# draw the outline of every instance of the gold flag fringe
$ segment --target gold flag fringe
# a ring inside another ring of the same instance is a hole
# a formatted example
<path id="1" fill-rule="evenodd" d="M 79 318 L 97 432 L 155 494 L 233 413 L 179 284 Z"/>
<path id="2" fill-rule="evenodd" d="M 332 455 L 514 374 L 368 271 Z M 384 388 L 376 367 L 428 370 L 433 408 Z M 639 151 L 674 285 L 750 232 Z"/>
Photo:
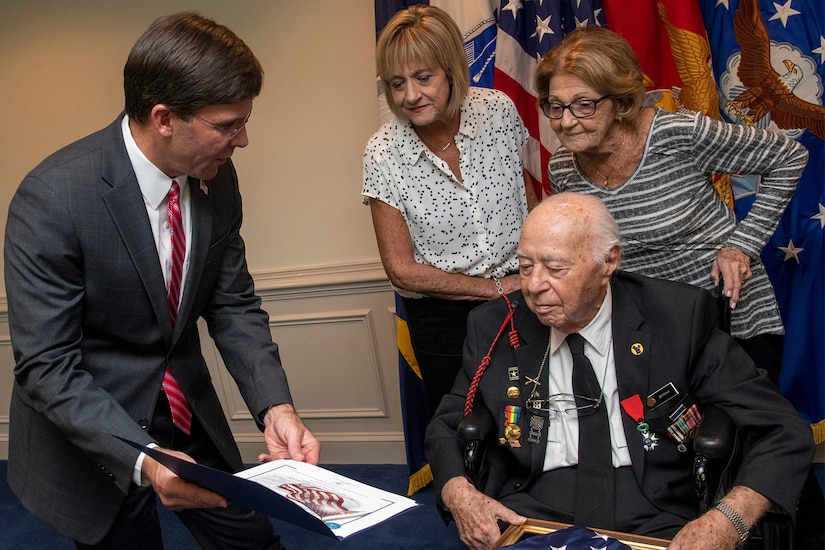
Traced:
<path id="1" fill-rule="evenodd" d="M 430 484 L 433 480 L 431 469 L 429 464 L 426 465 L 410 476 L 407 496 L 411 496 L 418 491 Z"/>
<path id="2" fill-rule="evenodd" d="M 811 425 L 813 433 L 814 440 L 817 445 L 825 442 L 825 420 L 821 420 L 816 423 Z"/>

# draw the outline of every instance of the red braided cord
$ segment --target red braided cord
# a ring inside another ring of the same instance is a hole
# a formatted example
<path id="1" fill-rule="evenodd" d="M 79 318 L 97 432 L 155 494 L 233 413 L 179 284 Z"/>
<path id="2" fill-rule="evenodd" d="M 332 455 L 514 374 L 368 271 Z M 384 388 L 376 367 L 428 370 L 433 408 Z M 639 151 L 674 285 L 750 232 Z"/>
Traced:
<path id="1" fill-rule="evenodd" d="M 511 329 L 509 336 L 510 345 L 515 348 L 519 347 L 518 335 L 515 330 L 513 319 L 515 311 L 506 295 L 500 295 L 505 299 L 508 309 L 508 313 L 489 349 L 487 353 L 481 361 L 471 382 L 465 402 L 464 413 L 465 417 L 472 411 L 476 394 L 480 380 L 491 360 L 491 354 L 500 337 L 509 324 Z"/>
<path id="2" fill-rule="evenodd" d="M 509 342 L 512 348 L 517 349 L 520 345 L 518 335 L 515 329 L 514 322 L 513 308 L 511 303 L 507 295 L 503 294 L 501 295 L 505 300 L 507 304 L 508 310 L 511 314 L 508 316 L 510 320 L 510 331 L 508 334 Z"/>

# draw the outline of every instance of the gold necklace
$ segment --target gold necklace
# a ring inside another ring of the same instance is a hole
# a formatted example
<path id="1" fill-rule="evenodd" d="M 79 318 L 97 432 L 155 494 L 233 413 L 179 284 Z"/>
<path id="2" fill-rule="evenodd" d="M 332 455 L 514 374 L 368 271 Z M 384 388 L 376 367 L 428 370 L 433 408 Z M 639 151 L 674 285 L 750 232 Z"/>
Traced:
<path id="1" fill-rule="evenodd" d="M 437 151 L 443 152 L 447 150 L 452 144 L 452 140 L 448 141 L 448 143 L 442 148 L 440 148 L 434 145 L 425 138 L 420 134 L 419 135 L 419 136 L 425 143 L 427 145 L 432 149 L 439 150 Z"/>
<path id="2" fill-rule="evenodd" d="M 612 164 L 610 169 L 606 175 L 605 175 L 597 169 L 595 165 L 592 161 L 588 160 L 588 163 L 595 172 L 603 179 L 602 186 L 604 187 L 608 187 L 608 181 L 613 172 L 618 164 L 620 159 L 617 156 Z M 617 151 L 622 151 L 626 140 L 627 132 L 623 132 L 622 142 L 618 148 L 611 152 L 611 157 Z"/>
<path id="3" fill-rule="evenodd" d="M 423 142 L 432 149 L 439 152 L 443 152 L 447 150 L 453 143 L 454 137 L 458 130 L 458 127 L 460 123 L 460 119 L 457 120 L 456 128 L 452 135 L 453 136 L 443 148 L 434 145 L 428 140 L 416 129 L 416 132 Z"/>

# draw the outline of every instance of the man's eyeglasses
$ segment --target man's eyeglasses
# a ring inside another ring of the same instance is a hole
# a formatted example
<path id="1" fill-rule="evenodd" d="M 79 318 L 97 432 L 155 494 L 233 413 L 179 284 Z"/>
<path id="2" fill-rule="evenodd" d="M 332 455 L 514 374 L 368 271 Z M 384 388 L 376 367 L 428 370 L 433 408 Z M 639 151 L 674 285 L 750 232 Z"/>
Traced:
<path id="1" fill-rule="evenodd" d="M 549 413 L 552 417 L 556 414 L 572 414 L 575 412 L 579 416 L 586 416 L 594 413 L 602 403 L 603 395 L 601 395 L 597 398 L 567 394 L 553 394 L 544 399 L 527 399 L 526 404 L 528 409 L 534 412 L 542 412 Z"/>
<path id="2" fill-rule="evenodd" d="M 555 101 L 542 100 L 539 105 L 544 115 L 553 120 L 561 119 L 565 109 L 569 109 L 572 115 L 577 118 L 588 118 L 593 116 L 596 112 L 598 104 L 609 97 L 608 94 L 596 99 L 580 99 L 567 104 Z"/>
<path id="3" fill-rule="evenodd" d="M 197 119 L 222 132 L 227 134 L 230 140 L 242 129 L 243 129 L 248 122 L 251 116 L 251 111 L 243 120 L 240 124 L 234 127 L 227 125 L 219 125 L 214 123 L 199 116 L 193 114 L 192 116 Z"/>

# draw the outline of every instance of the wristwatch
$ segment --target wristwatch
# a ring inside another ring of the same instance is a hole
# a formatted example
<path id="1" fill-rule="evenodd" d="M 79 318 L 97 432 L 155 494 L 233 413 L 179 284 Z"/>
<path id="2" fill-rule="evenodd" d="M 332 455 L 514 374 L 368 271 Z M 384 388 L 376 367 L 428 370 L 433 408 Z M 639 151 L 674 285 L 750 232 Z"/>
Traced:
<path id="1" fill-rule="evenodd" d="M 713 507 L 724 514 L 731 522 L 737 531 L 740 541 L 740 545 L 748 539 L 750 532 L 740 515 L 730 506 L 726 503 L 721 501 Z"/>

